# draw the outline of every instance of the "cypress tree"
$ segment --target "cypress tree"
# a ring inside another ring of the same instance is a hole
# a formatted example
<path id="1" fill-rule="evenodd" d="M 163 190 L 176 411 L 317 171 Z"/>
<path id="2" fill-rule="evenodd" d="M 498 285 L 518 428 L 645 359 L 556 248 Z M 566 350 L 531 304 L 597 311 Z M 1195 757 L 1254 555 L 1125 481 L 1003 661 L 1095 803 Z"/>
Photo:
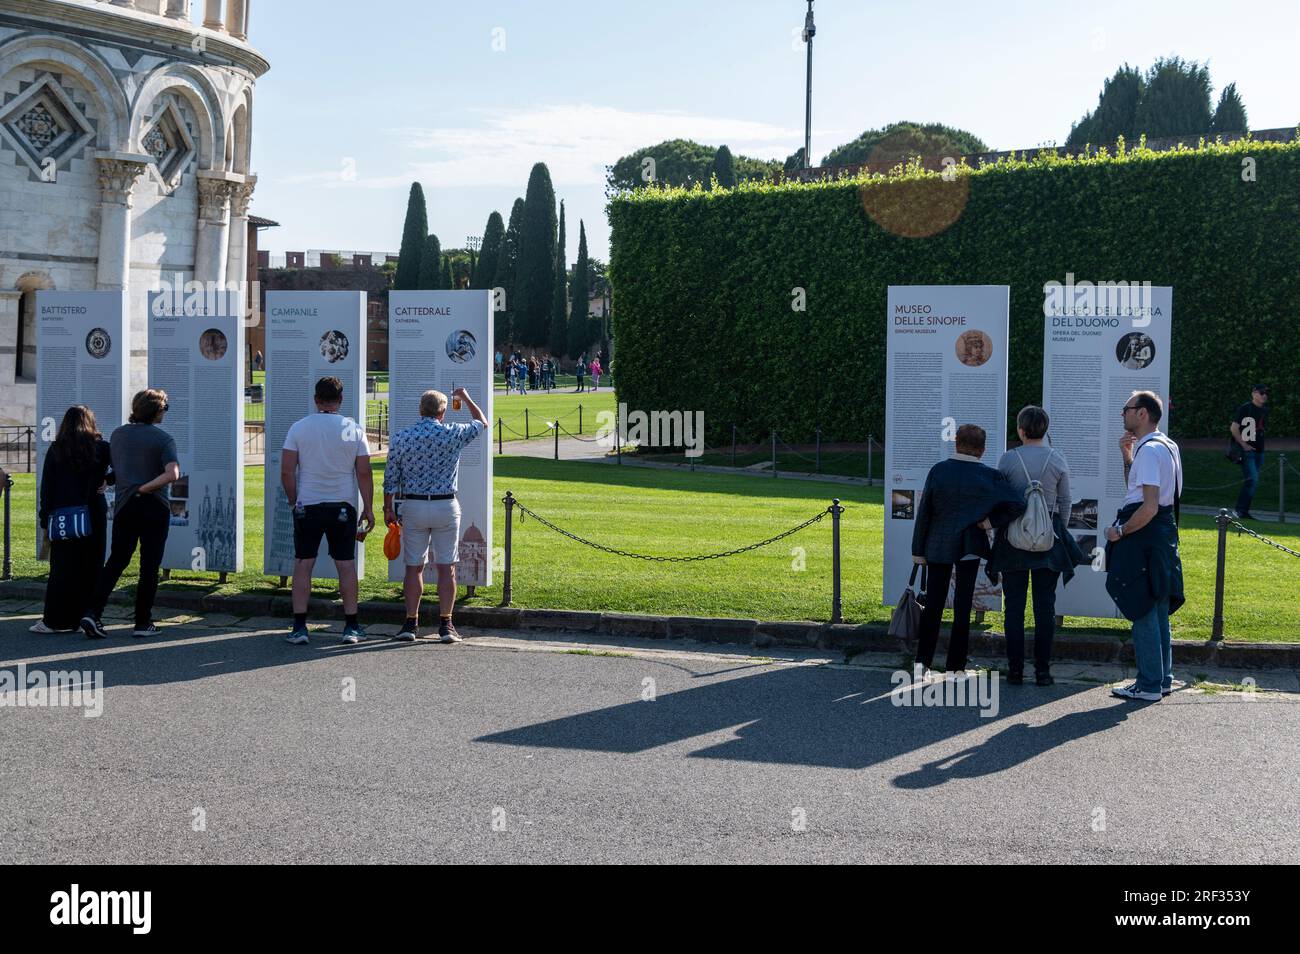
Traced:
<path id="1" fill-rule="evenodd" d="M 440 288 L 446 290 L 453 290 L 457 286 L 454 278 L 451 259 L 450 255 L 444 257 Z"/>
<path id="2" fill-rule="evenodd" d="M 549 349 L 554 356 L 564 355 L 568 345 L 568 329 L 566 244 L 564 203 L 560 202 L 559 235 L 557 246 L 556 267 L 548 340 Z"/>
<path id="3" fill-rule="evenodd" d="M 557 238 L 556 234 L 557 222 L 555 196 L 548 168 L 540 161 L 532 168 L 527 188 L 521 225 L 514 308 L 514 330 L 519 342 L 531 346 L 544 346 L 548 340 L 555 285 Z"/>
<path id="4" fill-rule="evenodd" d="M 580 219 L 580 233 L 577 262 L 574 269 L 571 287 L 571 303 L 567 351 L 571 357 L 576 358 L 586 350 L 591 341 L 589 322 L 589 298 L 590 294 L 589 279 L 590 264 L 585 233 L 585 223 Z"/>
<path id="5" fill-rule="evenodd" d="M 471 287 L 477 289 L 486 289 L 491 287 L 496 273 L 504 239 L 505 227 L 499 212 L 493 211 L 488 218 L 480 251 L 477 257 L 471 280 Z"/>
<path id="6" fill-rule="evenodd" d="M 394 290 L 413 290 L 419 288 L 419 279 L 428 226 L 426 202 L 421 185 L 417 182 L 411 185 L 398 262 L 393 284 Z"/>
<path id="7" fill-rule="evenodd" d="M 439 283 L 440 279 L 439 267 L 442 258 L 439 239 L 435 234 L 429 234 L 426 238 L 422 254 L 420 268 L 417 282 L 411 288 L 423 290 L 434 290 L 440 287 Z"/>
<path id="8" fill-rule="evenodd" d="M 711 176 L 716 178 L 720 187 L 727 188 L 734 188 L 737 183 L 733 156 L 728 147 L 724 143 L 717 151 L 711 169 Z"/>
<path id="9" fill-rule="evenodd" d="M 1245 107 L 1234 83 L 1230 83 L 1223 89 L 1213 117 L 1211 131 L 1214 135 L 1238 134 L 1245 133 L 1249 128 Z"/>
<path id="10" fill-rule="evenodd" d="M 494 274 L 491 280 L 491 287 L 494 291 L 494 310 L 496 306 L 495 289 L 502 289 L 503 308 L 494 311 L 494 338 L 501 345 L 513 344 L 515 337 L 515 324 L 514 317 L 517 313 L 516 291 L 517 287 L 516 279 L 522 222 L 525 202 L 518 197 L 514 202 L 509 218 L 509 224 L 502 239 L 500 252 Z"/>

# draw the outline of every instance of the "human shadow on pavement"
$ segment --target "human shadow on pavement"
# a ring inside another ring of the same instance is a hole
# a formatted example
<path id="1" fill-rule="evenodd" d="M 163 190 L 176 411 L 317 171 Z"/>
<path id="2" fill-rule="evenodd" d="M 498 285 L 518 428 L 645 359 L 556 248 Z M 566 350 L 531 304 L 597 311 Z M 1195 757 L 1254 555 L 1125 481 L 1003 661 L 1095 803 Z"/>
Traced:
<path id="1" fill-rule="evenodd" d="M 1066 714 L 1048 723 L 1034 726 L 1023 722 L 1010 725 L 981 743 L 924 764 L 915 770 L 896 777 L 893 781 L 895 788 L 920 789 L 939 786 L 951 780 L 975 778 L 1011 769 L 1059 746 L 1118 727 L 1126 721 L 1131 713 L 1154 703 L 1135 703 L 1108 698 L 1106 702 L 1096 708 Z"/>
<path id="2" fill-rule="evenodd" d="M 890 672 L 882 670 L 784 666 L 763 668 L 763 672 L 717 679 L 696 687 L 658 694 L 654 701 L 635 701 L 482 736 L 477 741 L 495 744 L 633 754 L 731 730 L 736 737 L 711 741 L 691 753 L 690 757 L 861 769 L 971 731 L 986 730 L 1035 709 L 1090 690 L 1091 686 L 1062 684 L 1047 688 L 1000 685 L 998 714 L 984 719 L 975 707 L 930 707 L 894 705 Z M 1109 726 L 1104 719 L 1096 723 L 1097 732 Z M 1078 737 L 1064 732 L 1060 743 Z"/>

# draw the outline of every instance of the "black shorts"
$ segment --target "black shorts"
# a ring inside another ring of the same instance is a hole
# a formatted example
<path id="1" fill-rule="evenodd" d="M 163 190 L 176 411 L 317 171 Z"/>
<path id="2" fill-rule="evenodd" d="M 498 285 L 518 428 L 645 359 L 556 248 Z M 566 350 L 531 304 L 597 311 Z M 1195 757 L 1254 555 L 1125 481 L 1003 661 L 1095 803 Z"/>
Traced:
<path id="1" fill-rule="evenodd" d="M 294 522 L 295 558 L 303 560 L 317 558 L 322 535 L 327 539 L 329 557 L 336 562 L 356 560 L 358 514 L 354 505 L 344 502 L 307 505 L 300 517 L 295 511 Z"/>

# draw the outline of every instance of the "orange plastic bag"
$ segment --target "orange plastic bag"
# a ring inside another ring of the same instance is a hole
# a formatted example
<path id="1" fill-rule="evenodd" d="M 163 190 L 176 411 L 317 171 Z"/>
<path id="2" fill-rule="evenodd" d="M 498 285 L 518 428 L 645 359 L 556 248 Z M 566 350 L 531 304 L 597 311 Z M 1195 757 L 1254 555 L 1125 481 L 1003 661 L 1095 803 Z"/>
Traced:
<path id="1" fill-rule="evenodd" d="M 401 553 L 401 535 L 400 524 L 395 522 L 388 524 L 388 530 L 383 543 L 383 551 L 387 559 L 391 561 L 398 559 Z"/>

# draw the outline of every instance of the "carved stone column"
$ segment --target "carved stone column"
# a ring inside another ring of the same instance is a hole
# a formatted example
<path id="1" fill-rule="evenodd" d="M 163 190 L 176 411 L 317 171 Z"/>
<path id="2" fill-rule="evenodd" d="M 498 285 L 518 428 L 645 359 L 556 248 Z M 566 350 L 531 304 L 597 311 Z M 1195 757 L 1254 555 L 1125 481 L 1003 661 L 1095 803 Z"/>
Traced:
<path id="1" fill-rule="evenodd" d="M 247 176 L 244 182 L 232 183 L 230 228 L 228 262 L 226 274 L 227 285 L 247 281 L 248 221 L 248 209 L 257 181 L 257 176 Z"/>
<path id="2" fill-rule="evenodd" d="M 223 29 L 222 9 L 222 0 L 206 0 L 204 21 L 203 26 L 209 29 L 218 31 Z"/>
<path id="3" fill-rule="evenodd" d="M 200 170 L 197 175 L 199 199 L 198 233 L 196 243 L 195 279 L 200 282 L 222 283 L 226 278 L 229 243 L 229 203 L 234 187 L 242 178 L 229 173 Z"/>
<path id="4" fill-rule="evenodd" d="M 96 288 L 101 289 L 126 289 L 129 285 L 130 265 L 132 190 L 137 179 L 144 173 L 150 157 L 123 153 L 98 153 L 96 159 L 99 186 L 101 191 L 101 216 Z"/>

